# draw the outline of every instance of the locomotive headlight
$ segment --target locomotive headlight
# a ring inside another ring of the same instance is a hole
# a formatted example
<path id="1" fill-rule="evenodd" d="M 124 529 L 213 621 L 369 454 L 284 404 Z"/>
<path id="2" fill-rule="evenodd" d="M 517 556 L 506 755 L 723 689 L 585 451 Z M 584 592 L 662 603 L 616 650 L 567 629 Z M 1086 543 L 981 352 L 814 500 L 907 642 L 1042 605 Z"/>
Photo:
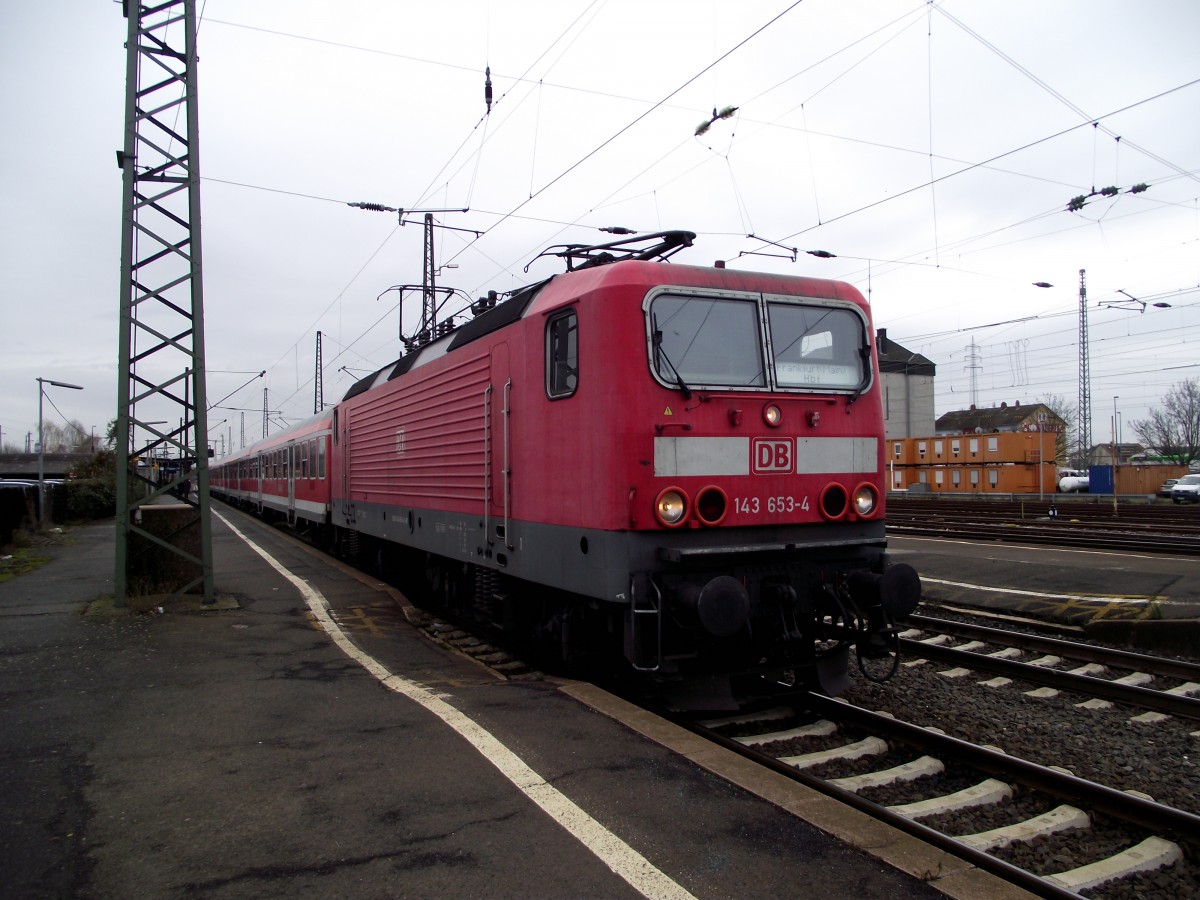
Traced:
<path id="1" fill-rule="evenodd" d="M 772 403 L 766 405 L 763 410 L 763 418 L 765 423 L 771 427 L 779 427 L 782 421 L 782 412 L 779 406 Z"/>
<path id="2" fill-rule="evenodd" d="M 688 501 L 687 495 L 680 488 L 670 487 L 660 492 L 655 503 L 655 513 L 659 522 L 666 527 L 679 527 L 684 521 L 686 516 Z"/>
<path id="3" fill-rule="evenodd" d="M 876 509 L 878 502 L 878 496 L 874 487 L 869 484 L 862 484 L 855 490 L 853 498 L 854 509 L 858 516 L 863 517 L 870 516 Z"/>

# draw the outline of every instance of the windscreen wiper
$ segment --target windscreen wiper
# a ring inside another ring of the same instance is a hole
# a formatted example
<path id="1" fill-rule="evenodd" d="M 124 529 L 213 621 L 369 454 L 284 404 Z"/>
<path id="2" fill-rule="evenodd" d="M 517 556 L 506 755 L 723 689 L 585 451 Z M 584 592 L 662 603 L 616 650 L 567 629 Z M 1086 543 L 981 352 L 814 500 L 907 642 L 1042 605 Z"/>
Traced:
<path id="1" fill-rule="evenodd" d="M 673 374 L 685 400 L 691 399 L 692 392 L 665 351 L 662 346 L 663 336 L 657 325 L 656 317 L 654 323 L 654 330 L 652 340 L 656 362 L 660 359 L 665 362 Z"/>
<path id="2" fill-rule="evenodd" d="M 847 407 L 851 406 L 866 390 L 871 381 L 872 374 L 870 364 L 871 349 L 869 345 L 860 348 L 859 354 L 863 359 L 865 364 L 863 377 L 859 384 L 848 398 Z"/>

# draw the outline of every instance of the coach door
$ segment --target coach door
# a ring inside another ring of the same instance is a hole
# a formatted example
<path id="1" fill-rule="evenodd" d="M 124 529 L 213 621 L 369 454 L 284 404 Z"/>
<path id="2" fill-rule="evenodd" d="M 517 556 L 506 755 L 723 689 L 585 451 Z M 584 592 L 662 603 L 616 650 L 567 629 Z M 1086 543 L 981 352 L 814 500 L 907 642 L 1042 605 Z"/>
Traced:
<path id="1" fill-rule="evenodd" d="M 265 455 L 259 453 L 255 458 L 253 462 L 254 471 L 253 472 L 255 486 L 256 500 L 256 509 L 261 513 L 263 506 L 264 493 L 265 459 Z"/>
<path id="2" fill-rule="evenodd" d="M 351 415 L 349 407 L 337 407 L 334 414 L 333 439 L 338 448 L 334 454 L 336 470 L 336 501 L 339 507 L 343 525 L 352 527 L 355 523 L 354 507 L 350 499 L 349 485 L 350 481 L 350 421 Z"/>
<path id="3" fill-rule="evenodd" d="M 511 405 L 512 387 L 507 343 L 500 343 L 491 350 L 490 375 L 484 398 L 485 412 L 485 527 L 489 544 L 501 544 L 511 549 L 512 545 L 509 530 L 509 520 L 511 508 L 512 409 Z"/>
<path id="4" fill-rule="evenodd" d="M 287 473 L 287 512 L 289 525 L 295 522 L 295 490 L 296 470 L 299 463 L 299 453 L 296 444 L 292 443 L 287 446 L 286 452 L 288 460 Z"/>

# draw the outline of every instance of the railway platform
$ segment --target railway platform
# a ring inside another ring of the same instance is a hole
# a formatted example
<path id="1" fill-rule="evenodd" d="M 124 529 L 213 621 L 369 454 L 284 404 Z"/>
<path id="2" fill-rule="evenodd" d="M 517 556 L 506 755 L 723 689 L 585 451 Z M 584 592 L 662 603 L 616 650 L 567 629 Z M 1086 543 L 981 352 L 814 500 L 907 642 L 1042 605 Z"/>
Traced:
<path id="1" fill-rule="evenodd" d="M 590 686 L 548 678 L 508 679 L 430 640 L 405 619 L 403 596 L 247 517 L 222 509 L 213 524 L 218 604 L 168 599 L 139 615 L 103 601 L 112 584 L 114 527 L 109 523 L 72 530 L 45 567 L 0 584 L 0 877 L 8 897 L 314 896 L 717 897 L 891 896 L 1016 897 L 1024 894 L 949 856 L 642 713 Z"/>
<path id="2" fill-rule="evenodd" d="M 1134 554 L 1117 551 L 1034 545 L 949 539 L 929 536 L 889 535 L 889 549 L 894 559 L 912 564 L 922 576 L 924 602 L 934 605 L 958 606 L 1060 625 L 1083 632 L 1087 636 L 1145 652 L 1196 656 L 1200 651 L 1200 558 L 1163 552 Z"/>

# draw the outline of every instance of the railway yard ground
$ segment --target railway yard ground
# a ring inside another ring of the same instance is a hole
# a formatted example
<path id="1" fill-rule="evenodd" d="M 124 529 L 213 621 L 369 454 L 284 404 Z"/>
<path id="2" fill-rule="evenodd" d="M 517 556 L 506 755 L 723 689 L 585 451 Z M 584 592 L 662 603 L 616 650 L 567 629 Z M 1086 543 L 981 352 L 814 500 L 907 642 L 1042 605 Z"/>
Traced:
<path id="1" fill-rule="evenodd" d="M 973 520 L 992 518 L 992 523 L 964 534 L 952 525 L 944 534 L 928 527 L 904 525 L 893 529 L 889 519 L 889 548 L 895 560 L 912 563 L 921 575 L 925 605 L 959 604 L 1004 615 L 1023 616 L 1081 631 L 1092 637 L 1150 651 L 1200 656 L 1200 558 L 1185 542 L 1193 540 L 1200 517 L 1190 516 L 1187 533 L 1138 533 L 1134 524 L 1124 525 L 1128 546 L 1097 547 L 1104 538 L 1079 519 L 1084 510 L 1096 515 L 1096 506 L 1077 504 L 1074 511 L 1067 505 L 1058 518 L 1005 516 L 998 507 L 991 513 L 970 512 Z M 1050 522 L 1059 532 L 1058 543 L 1035 545 L 1045 535 L 1039 529 Z M 1180 544 L 1179 554 L 1171 551 L 1176 541 Z"/>
<path id="2" fill-rule="evenodd" d="M 50 563 L 0 584 L 0 879 L 10 897 L 483 896 L 561 897 L 1022 896 L 1022 892 L 944 852 L 586 684 L 522 671 L 500 672 L 413 627 L 420 615 L 394 590 L 246 517 L 222 509 L 213 524 L 218 604 L 157 597 L 136 611 L 112 609 L 112 523 L 73 529 L 46 549 Z M 1000 614 L 1052 621 L 1142 649 L 1195 654 L 1200 644 L 1200 558 L 1102 553 L 899 534 L 890 539 L 897 558 L 918 568 L 935 613 L 962 602 Z"/>

